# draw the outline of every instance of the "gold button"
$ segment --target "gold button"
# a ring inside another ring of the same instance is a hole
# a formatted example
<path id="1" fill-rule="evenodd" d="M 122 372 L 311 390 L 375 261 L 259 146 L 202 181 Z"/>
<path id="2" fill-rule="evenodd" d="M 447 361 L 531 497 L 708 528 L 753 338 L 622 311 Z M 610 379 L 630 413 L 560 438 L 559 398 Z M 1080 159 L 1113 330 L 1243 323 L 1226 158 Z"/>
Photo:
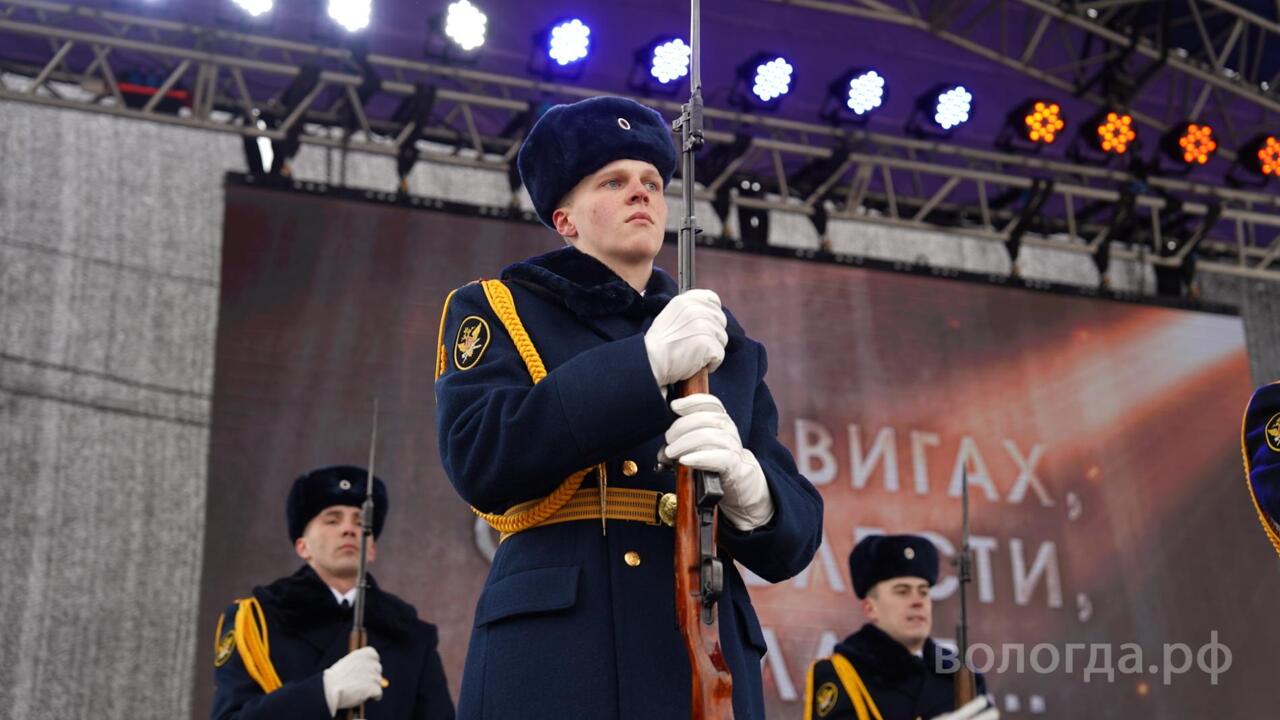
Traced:
<path id="1" fill-rule="evenodd" d="M 637 463 L 631 460 L 625 460 L 622 465 L 622 474 L 627 477 L 632 477 L 637 474 L 639 469 Z"/>
<path id="2" fill-rule="evenodd" d="M 629 551 L 624 554 L 624 559 L 627 565 L 634 567 L 641 565 L 641 558 L 638 552 L 633 551 Z"/>

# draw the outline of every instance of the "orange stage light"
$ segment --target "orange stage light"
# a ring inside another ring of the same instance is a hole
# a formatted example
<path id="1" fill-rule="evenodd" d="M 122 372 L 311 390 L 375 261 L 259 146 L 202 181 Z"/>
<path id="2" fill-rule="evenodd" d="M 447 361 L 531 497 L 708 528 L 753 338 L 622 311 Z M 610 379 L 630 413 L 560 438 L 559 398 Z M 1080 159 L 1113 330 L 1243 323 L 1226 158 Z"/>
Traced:
<path id="1" fill-rule="evenodd" d="M 1273 136 L 1267 136 L 1256 152 L 1260 173 L 1265 176 L 1275 176 L 1280 175 L 1280 140 Z"/>
<path id="2" fill-rule="evenodd" d="M 1280 140 L 1274 135 L 1263 133 L 1255 136 L 1239 149 L 1237 155 L 1237 162 L 1240 167 L 1255 175 L 1262 177 L 1265 181 L 1271 177 L 1280 176 Z M 1229 174 L 1228 179 L 1233 179 Z"/>
<path id="3" fill-rule="evenodd" d="M 1041 101 L 1035 101 L 1033 105 L 1029 106 L 1027 113 L 1024 117 L 1025 135 L 1028 140 L 1034 143 L 1052 144 L 1056 140 L 1058 135 L 1065 127 L 1065 122 L 1062 116 L 1060 106 L 1056 103 Z"/>
<path id="4" fill-rule="evenodd" d="M 1212 138 L 1213 132 L 1211 126 L 1189 123 L 1177 141 L 1182 160 L 1186 163 L 1204 165 L 1216 151 L 1218 143 Z"/>
<path id="5" fill-rule="evenodd" d="M 1097 126 L 1097 146 L 1104 152 L 1122 155 L 1127 152 L 1131 144 L 1136 140 L 1137 134 L 1133 127 L 1133 118 L 1129 114 L 1113 112 L 1108 112 L 1103 120 Z"/>

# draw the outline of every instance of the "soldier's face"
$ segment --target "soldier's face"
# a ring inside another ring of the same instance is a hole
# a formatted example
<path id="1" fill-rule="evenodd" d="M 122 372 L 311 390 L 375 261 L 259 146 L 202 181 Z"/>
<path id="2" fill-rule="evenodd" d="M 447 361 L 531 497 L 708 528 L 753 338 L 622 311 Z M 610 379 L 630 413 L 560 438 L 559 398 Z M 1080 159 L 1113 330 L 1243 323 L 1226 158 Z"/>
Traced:
<path id="1" fill-rule="evenodd" d="M 309 564 L 323 580 L 340 579 L 353 579 L 358 574 L 361 532 L 360 508 L 336 504 L 327 508 L 309 521 L 302 535 L 295 543 L 296 553 Z M 376 542 L 370 537 L 367 558 L 371 563 L 376 555 Z"/>
<path id="2" fill-rule="evenodd" d="M 556 211 L 552 218 L 558 232 L 581 251 L 616 269 L 618 265 L 631 266 L 652 262 L 661 247 L 668 214 L 661 175 L 651 163 L 625 159 L 612 162 L 581 181 L 567 197 L 566 204 Z"/>
<path id="3" fill-rule="evenodd" d="M 932 621 L 932 601 L 929 595 L 930 584 L 921 578 L 911 577 L 898 577 L 883 581 L 874 586 L 863 601 L 863 610 L 869 620 L 887 634 L 914 652 L 922 648 L 931 631 Z"/>

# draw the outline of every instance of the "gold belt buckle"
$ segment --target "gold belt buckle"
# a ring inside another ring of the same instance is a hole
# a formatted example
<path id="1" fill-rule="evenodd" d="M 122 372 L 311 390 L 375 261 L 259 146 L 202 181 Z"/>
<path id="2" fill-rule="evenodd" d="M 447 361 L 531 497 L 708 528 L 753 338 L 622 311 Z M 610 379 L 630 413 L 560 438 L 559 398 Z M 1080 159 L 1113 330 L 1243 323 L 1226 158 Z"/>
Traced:
<path id="1" fill-rule="evenodd" d="M 663 524 L 669 527 L 674 527 L 676 518 L 677 506 L 677 496 L 673 493 L 665 493 L 658 498 L 657 510 L 659 518 Z"/>

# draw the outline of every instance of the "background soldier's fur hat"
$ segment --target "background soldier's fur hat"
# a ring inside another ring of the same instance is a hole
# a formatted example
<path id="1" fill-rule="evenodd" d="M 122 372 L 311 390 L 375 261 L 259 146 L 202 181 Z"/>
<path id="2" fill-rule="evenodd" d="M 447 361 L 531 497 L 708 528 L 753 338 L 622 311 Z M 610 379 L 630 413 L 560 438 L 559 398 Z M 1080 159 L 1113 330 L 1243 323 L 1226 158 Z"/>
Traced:
<path id="1" fill-rule="evenodd" d="M 670 128 L 658 112 L 637 102 L 622 97 L 604 96 L 552 107 L 538 119 L 526 138 L 518 154 L 517 163 L 521 179 L 528 191 L 539 219 L 553 230 L 552 215 L 561 201 L 582 179 L 615 160 L 630 159 L 648 162 L 656 168 L 666 185 L 673 175 L 677 159 Z"/>
<path id="2" fill-rule="evenodd" d="M 931 585 L 936 584 L 939 572 L 939 555 L 933 543 L 925 538 L 913 535 L 874 535 L 866 537 L 856 545 L 849 557 L 850 573 L 856 595 L 861 600 L 878 582 L 897 577 L 909 576 L 923 578 Z"/>
<path id="3" fill-rule="evenodd" d="M 363 468 L 344 465 L 336 465 L 313 470 L 296 479 L 289 493 L 286 505 L 286 516 L 290 540 L 295 541 L 302 535 L 309 521 L 327 508 L 336 505 L 361 507 L 365 499 L 367 484 L 367 471 Z M 373 492 L 374 507 L 372 532 L 375 538 L 379 536 L 384 525 L 388 509 L 388 497 L 384 482 L 375 476 Z"/>

